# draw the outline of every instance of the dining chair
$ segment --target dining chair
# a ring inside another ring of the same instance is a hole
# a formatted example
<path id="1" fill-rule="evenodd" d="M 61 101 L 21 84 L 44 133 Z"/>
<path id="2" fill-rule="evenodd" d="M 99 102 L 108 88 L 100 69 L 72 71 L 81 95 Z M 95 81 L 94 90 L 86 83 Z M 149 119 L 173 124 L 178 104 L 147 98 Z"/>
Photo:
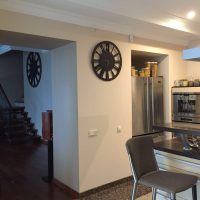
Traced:
<path id="1" fill-rule="evenodd" d="M 136 200 L 136 192 L 138 184 L 144 185 L 152 188 L 152 200 L 156 200 L 157 189 L 161 190 L 170 194 L 170 199 L 175 200 L 176 198 L 176 193 L 184 191 L 192 187 L 192 194 L 193 200 L 197 200 L 197 190 L 196 185 L 198 178 L 197 176 L 187 174 L 168 171 L 159 170 L 155 156 L 153 146 L 153 140 L 151 136 L 138 136 L 130 139 L 126 142 L 126 147 L 130 161 L 133 178 L 133 183 L 132 200 Z"/>

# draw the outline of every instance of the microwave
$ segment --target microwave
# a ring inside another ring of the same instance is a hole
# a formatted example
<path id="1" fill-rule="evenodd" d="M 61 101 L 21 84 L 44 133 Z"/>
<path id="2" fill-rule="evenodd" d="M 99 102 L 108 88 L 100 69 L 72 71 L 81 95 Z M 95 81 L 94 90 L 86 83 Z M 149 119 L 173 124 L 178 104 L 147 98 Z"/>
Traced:
<path id="1" fill-rule="evenodd" d="M 197 123 L 200 124 L 200 87 L 181 87 L 179 88 L 172 88 L 172 121 L 179 122 Z"/>

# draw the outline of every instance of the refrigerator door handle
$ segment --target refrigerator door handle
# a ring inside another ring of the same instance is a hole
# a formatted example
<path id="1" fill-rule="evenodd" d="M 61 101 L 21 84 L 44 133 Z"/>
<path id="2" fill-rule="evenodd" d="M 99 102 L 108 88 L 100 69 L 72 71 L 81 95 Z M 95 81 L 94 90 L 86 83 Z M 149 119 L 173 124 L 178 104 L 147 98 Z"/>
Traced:
<path id="1" fill-rule="evenodd" d="M 147 113 L 146 117 L 147 127 L 148 133 L 150 129 L 150 122 L 149 124 L 150 118 L 150 114 L 149 99 L 149 80 L 147 77 L 146 82 L 147 80 L 146 89 L 146 103 L 145 101 L 146 105 Z"/>
<path id="2" fill-rule="evenodd" d="M 151 94 L 152 100 L 151 98 L 152 102 L 151 100 L 152 106 L 151 104 L 152 108 L 152 125 L 156 124 L 155 123 L 155 116 L 154 103 L 154 87 L 153 80 L 151 86 L 152 96 Z"/>

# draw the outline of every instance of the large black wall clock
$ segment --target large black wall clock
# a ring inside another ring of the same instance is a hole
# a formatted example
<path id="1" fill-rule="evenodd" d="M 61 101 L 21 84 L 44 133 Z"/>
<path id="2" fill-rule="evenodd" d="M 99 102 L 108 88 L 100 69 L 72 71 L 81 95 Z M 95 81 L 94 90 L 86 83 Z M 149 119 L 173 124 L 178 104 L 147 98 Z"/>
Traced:
<path id="1" fill-rule="evenodd" d="M 26 68 L 27 77 L 29 82 L 32 87 L 37 87 L 41 79 L 42 71 L 42 66 L 41 59 L 39 53 L 35 52 L 30 52 L 28 55 L 27 59 Z"/>
<path id="2" fill-rule="evenodd" d="M 122 59 L 121 54 L 117 46 L 113 43 L 109 41 L 105 41 L 98 43 L 95 47 L 92 54 L 92 60 L 91 58 L 92 67 L 94 72 L 97 76 L 99 78 L 102 80 L 106 81 L 110 81 L 116 78 L 119 74 L 121 69 L 122 63 Z"/>

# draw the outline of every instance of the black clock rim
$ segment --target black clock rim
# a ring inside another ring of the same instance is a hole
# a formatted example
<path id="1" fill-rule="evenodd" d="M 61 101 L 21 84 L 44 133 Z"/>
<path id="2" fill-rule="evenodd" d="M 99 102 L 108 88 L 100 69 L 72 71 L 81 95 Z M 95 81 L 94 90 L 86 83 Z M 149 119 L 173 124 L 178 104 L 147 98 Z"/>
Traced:
<path id="1" fill-rule="evenodd" d="M 28 55 L 26 65 L 26 73 L 29 84 L 34 88 L 38 86 L 40 82 L 42 74 L 42 64 L 40 54 L 37 52 L 30 52 Z M 33 55 L 36 54 L 38 56 L 40 65 L 40 74 L 39 79 L 36 84 L 37 85 L 32 85 L 32 84 L 29 79 L 28 74 L 28 62 L 31 56 L 32 53 Z"/>
<path id="2" fill-rule="evenodd" d="M 121 53 L 119 49 L 113 42 L 109 41 L 103 41 L 98 43 L 97 43 L 94 48 L 92 53 L 91 62 L 92 67 L 93 71 L 98 78 L 104 81 L 111 81 L 115 79 L 119 74 L 121 70 L 122 62 L 122 58 Z M 95 68 L 93 60 L 95 53 L 97 49 L 102 44 L 103 44 L 106 43 L 112 44 L 119 54 L 120 60 L 119 67 L 120 65 L 118 72 L 117 70 L 117 74 L 115 74 L 112 78 L 106 79 L 103 78 L 95 71 L 94 66 Z"/>

